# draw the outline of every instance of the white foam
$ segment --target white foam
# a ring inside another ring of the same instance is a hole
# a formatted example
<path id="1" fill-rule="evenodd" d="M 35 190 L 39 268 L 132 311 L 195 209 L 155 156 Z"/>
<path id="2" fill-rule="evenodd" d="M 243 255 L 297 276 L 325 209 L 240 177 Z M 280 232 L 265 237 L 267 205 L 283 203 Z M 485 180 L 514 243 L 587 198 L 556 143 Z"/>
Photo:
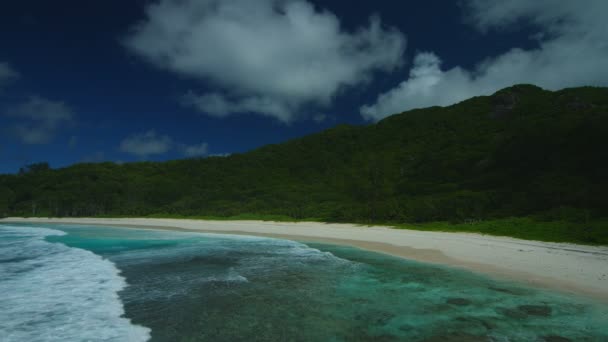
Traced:
<path id="1" fill-rule="evenodd" d="M 206 282 L 215 282 L 240 283 L 246 283 L 250 281 L 244 276 L 235 271 L 235 269 L 231 267 L 225 275 L 219 276 L 212 276 L 204 278 L 202 279 Z"/>
<path id="2" fill-rule="evenodd" d="M 42 228 L 0 226 L 0 339 L 5 342 L 20 341 L 147 341 L 150 337 L 150 330 L 145 327 L 132 324 L 129 319 L 123 317 L 124 308 L 118 294 L 127 284 L 114 264 L 91 252 L 75 248 L 71 248 L 59 243 L 51 243 L 44 240 L 45 236 L 66 234 L 60 231 Z"/>

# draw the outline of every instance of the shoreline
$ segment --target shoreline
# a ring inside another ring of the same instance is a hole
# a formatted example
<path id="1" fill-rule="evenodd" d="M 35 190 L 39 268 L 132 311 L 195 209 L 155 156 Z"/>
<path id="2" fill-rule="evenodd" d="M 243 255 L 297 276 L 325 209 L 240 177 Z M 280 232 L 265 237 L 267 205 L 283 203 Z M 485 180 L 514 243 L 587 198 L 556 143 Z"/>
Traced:
<path id="1" fill-rule="evenodd" d="M 581 295 L 608 303 L 608 247 L 542 242 L 482 235 L 473 233 L 451 233 L 418 231 L 377 226 L 359 226 L 351 224 L 335 224 L 312 222 L 234 221 L 214 221 L 183 219 L 119 218 L 102 219 L 90 218 L 4 218 L 0 223 L 40 223 L 75 224 L 171 230 L 195 232 L 261 236 L 293 240 L 303 242 L 353 246 L 362 249 L 417 261 L 460 268 L 484 274 L 502 280 L 507 280 L 575 295 Z"/>

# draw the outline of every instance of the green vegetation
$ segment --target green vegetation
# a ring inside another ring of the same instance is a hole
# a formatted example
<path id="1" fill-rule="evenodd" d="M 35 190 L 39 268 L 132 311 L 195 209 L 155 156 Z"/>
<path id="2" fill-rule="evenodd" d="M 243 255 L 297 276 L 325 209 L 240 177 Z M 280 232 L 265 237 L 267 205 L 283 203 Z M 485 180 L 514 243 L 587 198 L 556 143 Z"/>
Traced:
<path id="1" fill-rule="evenodd" d="M 53 171 L 44 163 L 30 165 L 16 175 L 0 175 L 0 215 L 37 216 L 139 216 L 303 220 L 414 225 L 418 229 L 471 231 L 543 240 L 608 244 L 606 233 L 608 178 L 608 89 L 588 87 L 551 92 L 529 85 L 520 85 L 501 90 L 492 96 L 472 98 L 456 105 L 415 110 L 389 117 L 373 125 L 363 126 L 340 125 L 326 131 L 276 145 L 269 145 L 247 153 L 221 157 L 179 160 L 160 163 L 147 162 L 118 165 L 113 163 L 81 164 Z"/>
<path id="2" fill-rule="evenodd" d="M 202 216 L 198 215 L 194 216 L 188 216 L 172 214 L 173 215 L 165 214 L 154 214 L 146 216 L 149 218 L 159 218 L 182 219 L 207 220 L 227 221 L 242 220 L 268 221 L 285 222 L 323 222 L 322 219 L 311 218 L 297 219 L 289 216 L 283 215 L 270 215 L 248 214 L 242 214 L 231 216 Z M 116 217 L 115 215 L 110 217 Z"/>

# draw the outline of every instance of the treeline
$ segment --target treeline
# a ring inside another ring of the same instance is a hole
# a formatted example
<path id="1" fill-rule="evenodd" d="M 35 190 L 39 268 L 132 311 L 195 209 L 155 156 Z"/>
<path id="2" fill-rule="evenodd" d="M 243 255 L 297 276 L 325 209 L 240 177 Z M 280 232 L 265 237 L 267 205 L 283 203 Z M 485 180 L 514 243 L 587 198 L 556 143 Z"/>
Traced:
<path id="1" fill-rule="evenodd" d="M 241 214 L 274 215 L 296 219 L 317 219 L 326 221 L 392 223 L 439 221 L 461 222 L 515 216 L 533 216 L 548 220 L 572 220 L 584 222 L 607 216 L 608 170 L 608 89 L 587 87 L 551 92 L 532 86 L 520 85 L 502 90 L 491 96 L 474 98 L 449 107 L 435 107 L 402 113 L 368 126 L 341 125 L 326 131 L 276 145 L 270 145 L 244 154 L 163 162 L 77 164 L 66 168 L 53 170 L 43 163 L 24 168 L 17 175 L 0 175 L 0 215 L 37 216 L 135 216 L 163 215 L 228 217 Z"/>

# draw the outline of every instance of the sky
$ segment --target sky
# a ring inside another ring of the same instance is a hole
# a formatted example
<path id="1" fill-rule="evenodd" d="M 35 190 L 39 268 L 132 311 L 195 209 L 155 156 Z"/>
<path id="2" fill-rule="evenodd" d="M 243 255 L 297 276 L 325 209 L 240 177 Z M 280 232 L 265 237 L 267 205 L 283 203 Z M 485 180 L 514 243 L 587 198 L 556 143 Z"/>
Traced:
<path id="1" fill-rule="evenodd" d="M 605 23 L 608 0 L 433 0 L 419 1 L 223 0 L 131 0 L 127 1 L 23 0 L 0 3 L 0 173 L 14 173 L 27 164 L 46 161 L 56 168 L 83 162 L 113 162 L 156 161 L 229 155 L 307 135 L 341 124 L 368 125 L 409 109 L 452 104 L 474 96 L 489 95 L 502 88 L 519 83 L 530 83 L 552 90 L 585 85 L 608 86 L 608 27 Z"/>

